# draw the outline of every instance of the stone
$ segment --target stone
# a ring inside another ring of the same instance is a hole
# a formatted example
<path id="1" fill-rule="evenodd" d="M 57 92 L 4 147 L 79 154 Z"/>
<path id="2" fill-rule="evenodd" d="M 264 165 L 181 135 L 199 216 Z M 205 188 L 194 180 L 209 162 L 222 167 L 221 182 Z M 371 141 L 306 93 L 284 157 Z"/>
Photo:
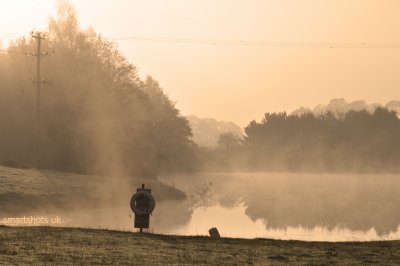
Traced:
<path id="1" fill-rule="evenodd" d="M 219 239 L 220 237 L 220 235 L 218 229 L 215 227 L 209 229 L 209 233 L 211 238 Z"/>

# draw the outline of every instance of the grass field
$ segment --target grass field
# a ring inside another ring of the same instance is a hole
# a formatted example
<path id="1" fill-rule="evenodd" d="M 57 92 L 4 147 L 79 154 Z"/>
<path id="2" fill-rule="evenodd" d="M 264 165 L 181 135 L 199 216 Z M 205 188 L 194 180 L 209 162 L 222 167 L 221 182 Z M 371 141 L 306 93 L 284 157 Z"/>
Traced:
<path id="1" fill-rule="evenodd" d="M 154 179 L 122 178 L 121 177 L 115 178 L 107 176 L 85 175 L 33 169 L 22 169 L 0 166 L 0 217 L 24 215 L 39 215 L 56 212 L 58 214 L 62 211 L 68 210 L 102 208 L 109 206 L 113 207 L 122 205 L 128 206 L 130 198 L 133 192 L 144 183 L 153 190 L 157 201 L 160 202 L 171 200 L 180 200 L 186 197 L 184 193 L 174 188 Z"/>
<path id="2" fill-rule="evenodd" d="M 374 242 L 350 242 L 338 243 L 316 242 L 284 241 L 261 239 L 252 240 L 223 238 L 218 240 L 214 240 L 208 237 L 189 237 L 143 234 L 128 232 L 106 230 L 50 227 L 10 227 L 0 226 L 0 264 L 9 265 L 39 265 L 43 264 L 62 265 L 285 265 L 289 264 L 326 265 L 338 264 L 343 265 L 362 265 L 371 264 L 398 265 L 400 261 L 400 241 Z"/>

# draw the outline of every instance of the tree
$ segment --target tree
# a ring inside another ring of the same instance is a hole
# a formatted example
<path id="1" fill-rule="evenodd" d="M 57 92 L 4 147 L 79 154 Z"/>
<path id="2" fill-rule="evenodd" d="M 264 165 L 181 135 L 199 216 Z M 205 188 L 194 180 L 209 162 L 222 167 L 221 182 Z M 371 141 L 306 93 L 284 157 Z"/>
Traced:
<path id="1" fill-rule="evenodd" d="M 184 169 L 186 165 L 175 166 L 179 160 L 188 165 L 183 159 L 191 149 L 190 130 L 187 122 L 164 93 L 155 80 L 149 79 L 143 82 L 137 75 L 136 67 L 129 63 L 113 43 L 105 39 L 90 28 L 86 30 L 80 29 L 75 11 L 68 1 L 59 1 L 57 17 L 50 19 L 46 38 L 43 42 L 43 50 L 54 51 L 51 56 L 43 58 L 42 71 L 44 76 L 50 77 L 52 82 L 50 86 L 43 86 L 41 104 L 40 142 L 41 149 L 40 167 L 44 168 L 77 172 L 92 172 L 108 174 L 154 176 L 165 168 L 177 170 Z M 4 112 L 0 113 L 0 138 L 9 131 L 8 138 L 3 150 L 3 157 L 12 157 L 24 163 L 32 163 L 34 120 L 35 95 L 28 80 L 20 77 L 31 77 L 35 66 L 32 58 L 14 55 L 35 50 L 35 40 L 22 38 L 12 43 L 5 58 L 0 58 L 0 75 L 7 78 L 0 80 L 0 105 Z M 20 88 L 24 88 L 24 94 L 19 94 Z"/>
<path id="2" fill-rule="evenodd" d="M 228 132 L 220 135 L 218 141 L 218 147 L 224 150 L 230 150 L 235 149 L 240 146 L 240 140 L 237 136 L 230 132 Z"/>
<path id="3" fill-rule="evenodd" d="M 194 144 L 192 140 L 192 133 L 187 119 L 180 115 L 179 111 L 171 100 L 164 93 L 158 82 L 149 76 L 144 82 L 143 91 L 148 95 L 150 103 L 152 107 L 150 111 L 153 118 L 152 121 L 152 132 L 154 132 L 154 147 L 156 147 L 155 156 L 157 159 L 160 170 L 167 171 L 169 172 L 177 169 L 192 170 L 194 167 Z"/>

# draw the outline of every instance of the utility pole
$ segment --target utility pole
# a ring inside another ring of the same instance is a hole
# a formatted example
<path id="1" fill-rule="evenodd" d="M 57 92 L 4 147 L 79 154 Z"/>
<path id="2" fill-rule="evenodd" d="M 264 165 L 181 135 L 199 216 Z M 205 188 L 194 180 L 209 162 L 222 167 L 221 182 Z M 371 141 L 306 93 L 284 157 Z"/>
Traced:
<path id="1" fill-rule="evenodd" d="M 47 55 L 47 53 L 45 53 L 41 52 L 41 41 L 46 37 L 39 32 L 33 33 L 32 31 L 32 37 L 36 39 L 37 41 L 37 48 L 36 52 L 32 53 L 26 53 L 29 55 L 36 56 L 37 63 L 37 67 L 36 78 L 33 83 L 36 83 L 36 116 L 35 139 L 35 167 L 39 169 L 40 147 L 40 103 L 41 87 L 41 83 L 45 83 L 45 80 L 42 80 L 40 74 L 41 60 L 41 56 Z"/>

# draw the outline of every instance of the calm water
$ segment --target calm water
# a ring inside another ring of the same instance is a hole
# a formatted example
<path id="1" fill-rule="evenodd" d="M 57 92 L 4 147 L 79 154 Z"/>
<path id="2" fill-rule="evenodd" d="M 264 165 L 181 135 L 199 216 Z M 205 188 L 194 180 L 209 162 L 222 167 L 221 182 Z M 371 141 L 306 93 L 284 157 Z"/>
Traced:
<path id="1" fill-rule="evenodd" d="M 186 202 L 172 202 L 161 204 L 154 213 L 153 232 L 187 235 L 207 235 L 209 228 L 216 226 L 219 230 L 222 236 L 252 238 L 259 237 L 281 239 L 316 240 L 321 241 L 358 241 L 400 239 L 400 176 L 394 175 L 352 175 L 261 173 L 228 173 L 222 174 L 205 173 L 196 175 L 180 176 L 168 176 L 160 179 L 166 183 L 170 184 L 186 192 L 189 196 Z"/>
<path id="2" fill-rule="evenodd" d="M 400 175 L 333 175 L 269 173 L 226 173 L 222 174 L 204 173 L 192 175 L 163 176 L 160 180 L 185 192 L 188 196 L 186 200 L 157 202 L 155 211 L 151 217 L 150 231 L 155 233 L 189 235 L 208 235 L 208 228 L 217 227 L 223 237 L 291 239 L 314 241 L 345 241 L 400 240 Z M 115 194 L 108 200 L 111 204 L 90 209 L 74 210 L 70 212 L 56 212 L 62 219 L 62 226 L 72 226 L 126 230 L 133 230 L 133 217 L 129 207 L 130 192 Z M 157 191 L 153 189 L 153 194 L 157 195 Z"/>

